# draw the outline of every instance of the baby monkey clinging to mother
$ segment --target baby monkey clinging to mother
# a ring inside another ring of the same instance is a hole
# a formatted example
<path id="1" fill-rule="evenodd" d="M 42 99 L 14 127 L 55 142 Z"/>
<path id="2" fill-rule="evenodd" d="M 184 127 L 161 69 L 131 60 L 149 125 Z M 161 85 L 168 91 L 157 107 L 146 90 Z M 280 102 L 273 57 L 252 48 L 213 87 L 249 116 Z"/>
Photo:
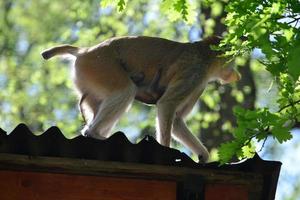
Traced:
<path id="1" fill-rule="evenodd" d="M 44 51 L 42 55 L 45 60 L 57 55 L 69 54 L 75 56 L 74 73 L 73 79 L 79 94 L 82 115 L 87 119 L 87 123 L 82 131 L 83 135 L 98 138 L 105 138 L 110 136 L 112 129 L 120 117 L 130 106 L 135 99 L 147 104 L 156 104 L 157 110 L 157 139 L 163 146 L 170 146 L 171 134 L 184 145 L 200 157 L 204 163 L 210 155 L 205 147 L 198 138 L 193 135 L 187 127 L 184 119 L 191 110 L 206 86 L 208 82 L 218 80 L 224 84 L 239 80 L 241 75 L 230 66 L 226 66 L 228 61 L 223 57 L 219 56 L 223 53 L 211 49 L 210 45 L 217 45 L 221 42 L 219 37 L 210 37 L 198 42 L 190 43 L 181 43 L 160 38 L 140 36 L 132 36 L 128 37 L 120 37 L 109 39 L 95 46 L 87 48 L 81 48 L 69 45 L 57 46 Z"/>

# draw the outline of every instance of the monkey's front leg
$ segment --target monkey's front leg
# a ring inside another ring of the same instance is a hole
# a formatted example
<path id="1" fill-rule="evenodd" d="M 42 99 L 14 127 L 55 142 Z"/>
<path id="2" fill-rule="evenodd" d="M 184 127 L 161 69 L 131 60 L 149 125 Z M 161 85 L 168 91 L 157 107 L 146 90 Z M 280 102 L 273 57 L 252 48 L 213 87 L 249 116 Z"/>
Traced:
<path id="1" fill-rule="evenodd" d="M 181 79 L 177 80 L 175 78 L 172 82 L 171 80 L 169 87 L 157 103 L 157 138 L 160 144 L 170 147 L 171 136 L 171 132 L 175 115 L 176 112 L 179 105 L 183 104 L 182 103 L 186 98 L 190 92 L 191 89 L 194 89 L 191 87 L 187 87 L 185 86 L 190 84 L 185 84 L 185 79 Z"/>
<path id="2" fill-rule="evenodd" d="M 173 131 L 174 137 L 178 140 L 184 145 L 190 149 L 191 151 L 197 155 L 198 155 L 199 162 L 206 163 L 209 158 L 209 153 L 206 148 L 198 138 L 194 136 L 190 130 L 187 127 L 184 121 L 180 116 L 176 116 L 174 120 Z"/>

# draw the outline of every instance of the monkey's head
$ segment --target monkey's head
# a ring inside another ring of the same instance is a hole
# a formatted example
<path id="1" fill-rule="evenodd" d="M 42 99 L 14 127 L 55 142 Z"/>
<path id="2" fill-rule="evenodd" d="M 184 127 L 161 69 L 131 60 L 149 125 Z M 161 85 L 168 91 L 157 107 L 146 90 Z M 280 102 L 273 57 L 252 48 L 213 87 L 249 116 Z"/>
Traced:
<path id="1" fill-rule="evenodd" d="M 230 66 L 229 67 L 225 67 L 221 68 L 220 72 L 218 73 L 220 73 L 219 78 L 221 84 L 226 84 L 238 81 L 241 79 L 241 75 L 240 74 L 237 70 Z"/>
<path id="2" fill-rule="evenodd" d="M 216 46 L 220 44 L 222 38 L 217 36 L 211 36 L 209 37 L 204 39 L 203 42 L 204 46 L 206 46 L 206 49 L 210 49 L 206 52 L 208 53 L 207 58 L 211 59 L 209 68 L 210 80 L 211 81 L 218 80 L 222 84 L 226 84 L 241 80 L 241 77 L 240 73 L 234 68 L 234 66 L 233 62 L 229 62 L 227 58 L 223 57 L 222 55 L 224 52 L 218 50 L 214 50 L 211 46 Z"/>
<path id="3" fill-rule="evenodd" d="M 214 60 L 211 63 L 209 67 L 209 81 L 213 81 L 217 80 L 218 81 L 222 84 L 226 84 L 238 81 L 241 79 L 241 75 L 240 74 L 234 67 L 234 66 L 233 62 L 229 62 L 229 64 L 227 59 L 223 57 L 220 57 L 216 56 Z"/>

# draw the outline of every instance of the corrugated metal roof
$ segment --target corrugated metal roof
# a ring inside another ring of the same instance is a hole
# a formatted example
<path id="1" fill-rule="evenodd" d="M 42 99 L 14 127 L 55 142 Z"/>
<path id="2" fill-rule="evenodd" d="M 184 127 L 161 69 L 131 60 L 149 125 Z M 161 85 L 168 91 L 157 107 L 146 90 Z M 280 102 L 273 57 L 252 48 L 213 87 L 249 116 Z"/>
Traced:
<path id="1" fill-rule="evenodd" d="M 34 156 L 60 157 L 107 161 L 113 161 L 135 163 L 151 164 L 184 167 L 196 169 L 208 169 L 234 171 L 245 172 L 250 172 L 262 174 L 263 178 L 263 192 L 264 199 L 272 199 L 275 195 L 278 177 L 280 171 L 281 163 L 276 161 L 265 161 L 260 159 L 258 155 L 241 163 L 221 166 L 217 162 L 204 164 L 194 162 L 189 156 L 175 149 L 162 146 L 152 136 L 147 136 L 136 144 L 132 144 L 122 132 L 118 132 L 114 134 L 106 140 L 98 140 L 81 136 L 71 139 L 66 139 L 60 130 L 56 127 L 51 127 L 41 135 L 37 136 L 33 134 L 29 128 L 24 124 L 20 124 L 9 134 L 0 129 L 0 153 L 18 154 Z"/>

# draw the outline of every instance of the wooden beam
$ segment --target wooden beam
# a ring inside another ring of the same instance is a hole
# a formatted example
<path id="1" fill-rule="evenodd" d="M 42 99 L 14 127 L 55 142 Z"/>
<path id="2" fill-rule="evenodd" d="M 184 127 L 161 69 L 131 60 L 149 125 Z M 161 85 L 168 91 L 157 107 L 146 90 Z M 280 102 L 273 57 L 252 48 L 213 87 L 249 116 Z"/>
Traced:
<path id="1" fill-rule="evenodd" d="M 226 170 L 220 170 L 201 168 L 191 168 L 157 165 L 139 164 L 133 163 L 111 162 L 91 160 L 51 157 L 34 157 L 23 155 L 0 153 L 0 169 L 9 170 L 15 169 L 16 170 L 28 171 L 47 172 L 86 175 L 92 175 L 112 177 L 137 178 L 163 180 L 174 181 L 179 182 L 183 180 L 186 175 L 193 175 L 202 176 L 206 183 L 221 184 L 228 184 L 243 185 L 250 189 L 253 192 L 261 192 L 263 179 L 262 180 L 262 175 L 254 173 L 249 173 Z"/>
<path id="2" fill-rule="evenodd" d="M 176 200 L 176 182 L 151 180 L 118 178 L 97 176 L 90 176 L 63 174 L 39 172 L 9 171 L 7 170 L 0 170 L 0 200 L 15 200 L 19 199 L 34 200 L 38 199 L 49 200 L 59 199 L 68 200 L 143 200 L 151 200 L 155 199 L 168 200 Z"/>

